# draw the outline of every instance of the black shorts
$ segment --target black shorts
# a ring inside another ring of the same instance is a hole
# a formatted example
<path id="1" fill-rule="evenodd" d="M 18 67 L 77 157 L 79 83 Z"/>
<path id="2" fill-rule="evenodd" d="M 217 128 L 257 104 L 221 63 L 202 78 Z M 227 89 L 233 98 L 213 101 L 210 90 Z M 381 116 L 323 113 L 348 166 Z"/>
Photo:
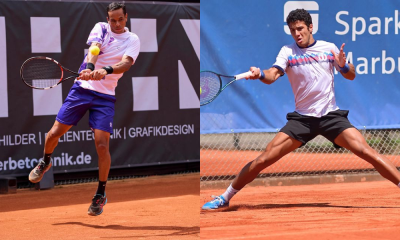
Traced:
<path id="1" fill-rule="evenodd" d="M 343 131 L 348 128 L 354 128 L 347 118 L 349 111 L 345 110 L 337 110 L 328 113 L 328 114 L 320 118 L 302 115 L 296 112 L 288 113 L 287 118 L 288 122 L 280 131 L 299 141 L 303 143 L 302 146 L 320 134 L 329 140 L 334 144 L 336 148 L 341 148 L 334 143 L 335 138 Z"/>

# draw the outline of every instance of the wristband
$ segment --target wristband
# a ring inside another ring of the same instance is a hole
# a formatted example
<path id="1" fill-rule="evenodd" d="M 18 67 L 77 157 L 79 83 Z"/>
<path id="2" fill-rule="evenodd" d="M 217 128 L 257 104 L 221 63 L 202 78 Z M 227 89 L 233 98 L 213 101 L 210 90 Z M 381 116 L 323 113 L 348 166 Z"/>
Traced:
<path id="1" fill-rule="evenodd" d="M 89 70 L 94 71 L 95 67 L 93 63 L 88 62 L 86 66 L 86 69 L 91 69 Z"/>
<path id="2" fill-rule="evenodd" d="M 263 71 L 261 69 L 260 71 L 260 75 L 259 79 L 261 80 L 265 79 L 265 75 Z"/>
<path id="3" fill-rule="evenodd" d="M 105 69 L 107 72 L 107 74 L 112 74 L 113 72 L 113 68 L 110 66 L 106 66 L 102 68 Z"/>
<path id="4" fill-rule="evenodd" d="M 345 74 L 345 73 L 349 72 L 350 68 L 348 64 L 346 63 L 344 67 L 341 67 L 339 66 L 340 71 Z"/>

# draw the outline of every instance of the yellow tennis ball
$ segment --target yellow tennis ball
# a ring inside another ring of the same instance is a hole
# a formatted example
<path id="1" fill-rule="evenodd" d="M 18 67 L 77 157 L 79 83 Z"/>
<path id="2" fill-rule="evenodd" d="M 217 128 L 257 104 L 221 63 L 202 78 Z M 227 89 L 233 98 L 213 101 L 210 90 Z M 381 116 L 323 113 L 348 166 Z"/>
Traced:
<path id="1" fill-rule="evenodd" d="M 89 49 L 89 52 L 93 55 L 95 56 L 99 54 L 100 52 L 100 51 L 99 47 L 95 46 L 91 46 Z"/>
<path id="2" fill-rule="evenodd" d="M 202 93 L 202 88 L 200 86 L 200 96 Z"/>

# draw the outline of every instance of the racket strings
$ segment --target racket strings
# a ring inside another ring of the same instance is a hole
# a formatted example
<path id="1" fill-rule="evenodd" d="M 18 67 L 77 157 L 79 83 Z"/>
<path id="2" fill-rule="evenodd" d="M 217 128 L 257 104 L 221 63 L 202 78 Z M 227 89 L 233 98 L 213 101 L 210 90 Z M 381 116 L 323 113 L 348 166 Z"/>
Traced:
<path id="1" fill-rule="evenodd" d="M 201 72 L 200 75 L 200 85 L 201 89 L 200 100 L 200 105 L 206 104 L 207 103 L 211 101 L 218 95 L 221 88 L 221 81 L 218 75 L 215 74 L 211 72 Z"/>
<path id="2" fill-rule="evenodd" d="M 55 85 L 61 81 L 63 72 L 60 66 L 54 62 L 50 60 L 44 59 L 34 59 L 25 63 L 22 72 L 22 76 L 25 82 L 29 85 L 36 88 L 45 88 L 50 87 Z"/>

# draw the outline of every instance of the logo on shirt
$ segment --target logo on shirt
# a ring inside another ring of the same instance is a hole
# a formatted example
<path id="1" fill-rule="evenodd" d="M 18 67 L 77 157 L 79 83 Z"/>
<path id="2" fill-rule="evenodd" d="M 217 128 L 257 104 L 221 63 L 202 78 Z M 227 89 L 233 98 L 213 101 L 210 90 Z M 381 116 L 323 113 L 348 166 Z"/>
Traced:
<path id="1" fill-rule="evenodd" d="M 284 6 L 284 20 L 285 24 L 284 26 L 284 30 L 286 34 L 291 35 L 290 30 L 286 23 L 286 18 L 292 10 L 300 9 L 304 9 L 310 12 L 313 24 L 313 34 L 317 33 L 318 29 L 318 24 L 319 14 L 317 13 L 311 13 L 319 10 L 319 6 L 317 2 L 313 1 L 288 1 Z"/>
<path id="2" fill-rule="evenodd" d="M 334 57 L 331 53 L 323 52 L 325 53 L 312 54 L 296 55 L 292 55 L 288 57 L 288 62 L 290 67 L 308 64 L 324 62 L 334 62 Z"/>
<path id="3" fill-rule="evenodd" d="M 111 44 L 114 40 L 115 42 L 115 38 L 111 36 L 109 41 L 108 44 Z"/>

